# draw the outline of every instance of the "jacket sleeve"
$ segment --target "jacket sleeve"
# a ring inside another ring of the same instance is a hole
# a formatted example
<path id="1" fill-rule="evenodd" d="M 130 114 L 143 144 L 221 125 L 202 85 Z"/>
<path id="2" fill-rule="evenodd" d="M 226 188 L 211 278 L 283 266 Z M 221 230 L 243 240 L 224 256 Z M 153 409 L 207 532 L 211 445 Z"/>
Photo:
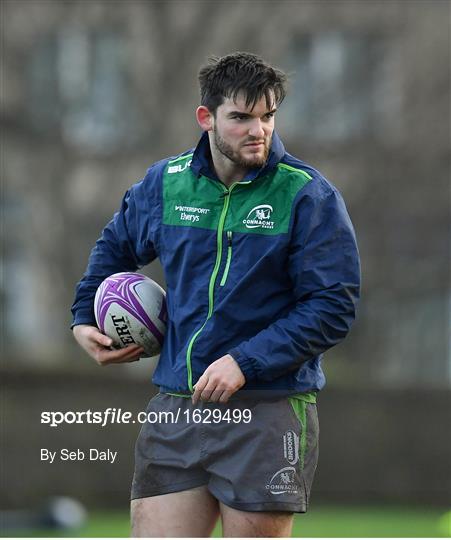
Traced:
<path id="1" fill-rule="evenodd" d="M 300 367 L 301 364 L 321 354 L 344 339 L 355 317 L 355 311 L 360 289 L 360 269 L 359 256 L 354 231 L 342 197 L 329 183 L 322 179 L 311 183 L 298 194 L 292 218 L 291 241 L 288 256 L 288 273 L 292 282 L 295 301 L 292 308 L 285 317 L 279 319 L 253 337 L 229 351 L 240 366 L 247 380 L 272 380 Z"/>
<path id="2" fill-rule="evenodd" d="M 158 201 L 148 186 L 147 177 L 132 187 L 124 196 L 119 210 L 104 229 L 90 255 L 86 272 L 77 286 L 75 298 L 72 308 L 73 320 L 72 327 L 79 324 L 89 324 L 96 325 L 94 313 L 94 299 L 97 288 L 106 277 L 118 272 L 134 271 L 156 259 L 155 238 L 153 220 L 154 214 L 158 212 Z"/>

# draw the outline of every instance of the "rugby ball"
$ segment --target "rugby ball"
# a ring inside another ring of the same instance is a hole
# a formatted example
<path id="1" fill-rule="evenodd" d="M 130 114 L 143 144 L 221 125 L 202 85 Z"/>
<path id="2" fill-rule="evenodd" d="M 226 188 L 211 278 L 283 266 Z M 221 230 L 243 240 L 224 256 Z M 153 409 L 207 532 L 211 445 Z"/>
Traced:
<path id="1" fill-rule="evenodd" d="M 94 302 L 95 318 L 100 331 L 113 339 L 113 348 L 121 348 L 135 344 L 143 346 L 146 357 L 156 356 L 160 353 L 166 329 L 167 314 L 165 292 L 155 281 L 141 274 L 129 272 L 120 272 L 106 278 L 97 289 Z"/>

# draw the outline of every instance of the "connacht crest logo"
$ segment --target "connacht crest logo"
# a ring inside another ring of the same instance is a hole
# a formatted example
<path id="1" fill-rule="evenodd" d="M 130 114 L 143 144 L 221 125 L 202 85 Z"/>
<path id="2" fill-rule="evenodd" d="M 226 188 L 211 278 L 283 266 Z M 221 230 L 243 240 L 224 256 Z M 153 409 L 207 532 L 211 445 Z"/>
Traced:
<path id="1" fill-rule="evenodd" d="M 269 490 L 271 494 L 276 495 L 280 495 L 286 493 L 297 493 L 299 489 L 296 479 L 295 471 L 296 471 L 294 467 L 284 467 L 275 473 L 265 487 Z"/>
<path id="2" fill-rule="evenodd" d="M 273 211 L 273 207 L 268 204 L 263 204 L 255 207 L 250 210 L 247 216 L 243 221 L 243 223 L 248 229 L 258 228 L 273 229 L 275 223 L 271 219 L 271 215 Z"/>

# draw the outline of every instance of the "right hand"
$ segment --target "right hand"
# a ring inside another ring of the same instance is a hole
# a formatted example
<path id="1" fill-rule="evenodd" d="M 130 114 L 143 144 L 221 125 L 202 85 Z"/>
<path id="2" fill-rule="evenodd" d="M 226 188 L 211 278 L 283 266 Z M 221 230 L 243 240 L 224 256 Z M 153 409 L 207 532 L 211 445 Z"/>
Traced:
<path id="1" fill-rule="evenodd" d="M 74 337 L 81 347 L 101 366 L 118 363 L 124 363 L 138 361 L 145 350 L 140 345 L 130 345 L 125 348 L 112 350 L 110 348 L 114 341 L 109 337 L 103 334 L 94 326 L 82 324 L 74 327 L 73 330 Z"/>

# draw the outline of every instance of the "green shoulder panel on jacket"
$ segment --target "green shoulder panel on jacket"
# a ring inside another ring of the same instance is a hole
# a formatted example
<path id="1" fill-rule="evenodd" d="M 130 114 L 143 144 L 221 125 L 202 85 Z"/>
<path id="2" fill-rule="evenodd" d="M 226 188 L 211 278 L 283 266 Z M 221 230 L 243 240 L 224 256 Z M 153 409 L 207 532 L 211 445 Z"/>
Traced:
<path id="1" fill-rule="evenodd" d="M 312 179 L 305 171 L 281 163 L 269 174 L 250 182 L 236 183 L 230 192 L 230 203 L 224 228 L 228 231 L 251 234 L 276 235 L 288 232 L 293 200 L 299 191 Z M 169 163 L 163 178 L 164 224 L 204 228 L 213 230 L 217 229 L 220 215 L 223 207 L 223 198 L 228 189 L 219 182 L 202 176 L 198 178 L 192 173 L 189 167 L 191 156 L 185 156 Z"/>
<path id="2" fill-rule="evenodd" d="M 209 181 L 203 177 L 197 178 L 191 171 L 190 166 L 192 155 L 188 155 L 168 163 L 163 178 L 163 224 L 168 225 L 195 227 L 216 230 L 223 205 L 221 198 L 223 191 L 219 182 Z"/>
<path id="3" fill-rule="evenodd" d="M 293 168 L 288 169 L 280 163 L 277 168 L 267 175 L 242 186 L 238 184 L 232 193 L 229 210 L 225 226 L 229 231 L 254 234 L 273 235 L 288 233 L 293 201 L 297 194 L 310 180 L 304 173 Z"/>

